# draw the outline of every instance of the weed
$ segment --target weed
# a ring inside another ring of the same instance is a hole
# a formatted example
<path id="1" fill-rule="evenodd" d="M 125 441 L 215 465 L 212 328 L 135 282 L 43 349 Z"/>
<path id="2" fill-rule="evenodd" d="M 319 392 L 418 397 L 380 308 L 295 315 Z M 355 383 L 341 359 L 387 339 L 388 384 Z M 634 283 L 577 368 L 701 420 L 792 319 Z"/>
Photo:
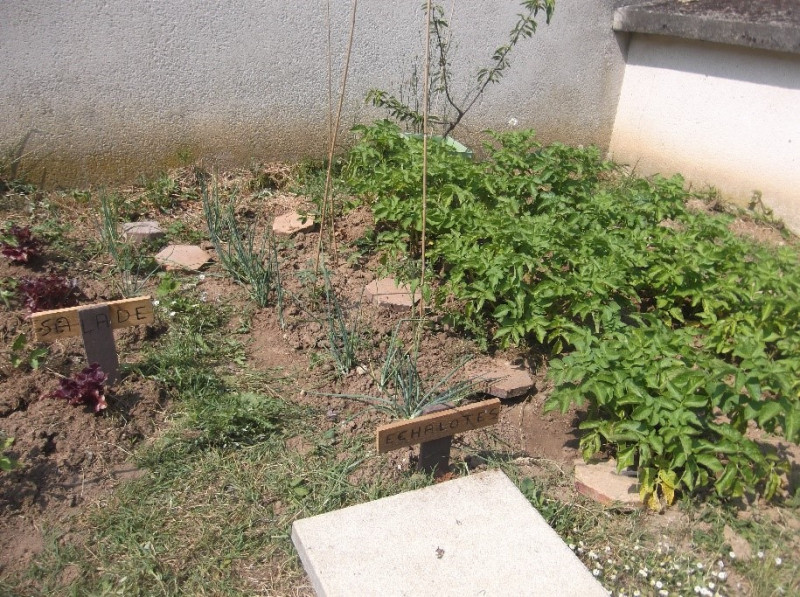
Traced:
<path id="1" fill-rule="evenodd" d="M 103 246 L 112 258 L 115 270 L 119 277 L 118 288 L 123 297 L 133 297 L 139 295 L 152 276 L 160 269 L 151 256 L 147 254 L 139 247 L 122 239 L 119 232 L 119 218 L 117 208 L 114 200 L 106 195 L 101 195 L 101 210 L 100 233 Z"/>
<path id="2" fill-rule="evenodd" d="M 176 220 L 167 225 L 166 232 L 167 237 L 179 243 L 194 244 L 198 244 L 205 238 L 202 232 L 189 225 L 185 222 L 180 220 Z"/>
<path id="3" fill-rule="evenodd" d="M 18 462 L 15 460 L 5 455 L 4 452 L 12 446 L 14 442 L 14 438 L 4 436 L 0 442 L 0 471 L 8 472 L 8 471 L 12 470 L 18 466 Z"/>
<path id="4" fill-rule="evenodd" d="M 216 188 L 210 193 L 205 186 L 202 193 L 205 218 L 211 241 L 214 246 L 221 265 L 235 281 L 248 288 L 253 299 L 259 307 L 268 306 L 274 296 L 280 315 L 283 310 L 283 289 L 281 283 L 276 242 L 270 231 L 265 231 L 259 243 L 256 239 L 257 235 L 256 223 L 245 224 L 237 221 L 234 202 L 230 200 L 226 206 L 222 206 Z"/>
<path id="5" fill-rule="evenodd" d="M 14 340 L 11 346 L 10 360 L 12 367 L 19 368 L 24 365 L 33 370 L 38 369 L 42 361 L 49 353 L 49 347 L 44 347 L 34 348 L 26 353 L 25 349 L 27 344 L 27 338 L 24 333 L 20 333 Z"/>
<path id="6" fill-rule="evenodd" d="M 266 441 L 272 434 L 280 432 L 282 415 L 285 409 L 284 404 L 275 398 L 252 392 L 229 394 L 205 394 L 197 401 L 187 422 L 190 428 L 198 430 L 201 434 L 193 440 L 198 446 L 205 447 L 234 448 L 256 444 Z"/>
<path id="7" fill-rule="evenodd" d="M 164 174 L 153 179 L 143 181 L 144 191 L 144 197 L 147 203 L 160 212 L 166 214 L 173 213 L 184 201 L 196 200 L 198 196 L 195 190 L 191 188 L 186 188 L 176 179 Z"/>

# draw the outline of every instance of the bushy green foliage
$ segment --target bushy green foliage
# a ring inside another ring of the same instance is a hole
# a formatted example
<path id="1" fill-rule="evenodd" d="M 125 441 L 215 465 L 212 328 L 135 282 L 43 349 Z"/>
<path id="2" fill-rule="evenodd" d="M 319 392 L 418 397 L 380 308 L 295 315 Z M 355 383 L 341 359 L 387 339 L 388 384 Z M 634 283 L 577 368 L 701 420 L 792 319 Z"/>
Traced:
<path id="1" fill-rule="evenodd" d="M 623 176 L 594 149 L 538 144 L 531 132 L 493 134 L 493 143 L 485 145 L 486 160 L 474 164 L 432 142 L 429 153 L 427 255 L 441 277 L 438 297 L 452 323 L 500 345 L 534 343 L 556 355 L 550 366 L 555 388 L 545 408 L 566 410 L 573 403 L 590 405 L 582 445 L 586 458 L 603 449 L 616 454 L 620 468 L 638 465 L 643 497 L 655 508 L 660 498 L 670 504 L 677 489 L 692 491 L 713 485 L 721 496 L 733 496 L 759 490 L 769 497 L 777 490 L 782 466 L 744 435 L 749 423 L 797 442 L 800 437 L 800 275 L 797 252 L 791 248 L 771 250 L 736 237 L 728 230 L 729 216 L 711 216 L 686 209 L 687 194 L 681 177 L 644 179 Z M 417 254 L 421 229 L 421 145 L 389 122 L 359 128 L 362 140 L 352 151 L 344 172 L 354 191 L 371 202 L 381 243 L 390 250 Z"/>

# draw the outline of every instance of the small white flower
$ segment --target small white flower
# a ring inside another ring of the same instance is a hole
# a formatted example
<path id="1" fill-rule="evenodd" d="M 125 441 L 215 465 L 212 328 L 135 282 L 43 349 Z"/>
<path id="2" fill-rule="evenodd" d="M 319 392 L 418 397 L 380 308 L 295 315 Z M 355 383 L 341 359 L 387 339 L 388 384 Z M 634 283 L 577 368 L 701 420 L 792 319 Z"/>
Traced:
<path id="1" fill-rule="evenodd" d="M 519 123 L 517 118 L 513 117 L 510 117 L 508 121 L 508 125 L 511 127 L 516 127 Z"/>
<path id="2" fill-rule="evenodd" d="M 203 292 L 200 296 L 200 301 L 202 302 L 206 302 L 207 300 L 207 293 Z"/>
<path id="3" fill-rule="evenodd" d="M 776 566 L 781 566 L 782 562 L 782 558 L 778 557 L 776 557 L 774 561 Z"/>
<path id="4" fill-rule="evenodd" d="M 154 306 L 158 306 L 160 303 L 160 301 L 156 299 L 157 300 L 153 300 L 152 303 Z"/>
<path id="5" fill-rule="evenodd" d="M 695 585 L 694 588 L 694 593 L 697 594 L 701 593 L 701 587 L 697 585 Z"/>
<path id="6" fill-rule="evenodd" d="M 666 589 L 662 589 L 660 590 L 659 591 L 659 595 L 662 597 L 666 597 L 669 595 L 669 591 L 665 590 Z"/>
<path id="7" fill-rule="evenodd" d="M 599 569 L 595 568 L 592 572 L 595 577 L 598 577 L 601 573 L 601 571 Z"/>
<path id="8" fill-rule="evenodd" d="M 202 274 L 202 273 L 198 275 L 198 280 L 201 281 L 205 280 L 205 274 Z"/>
<path id="9" fill-rule="evenodd" d="M 721 560 L 720 559 L 717 563 L 717 564 L 720 569 L 724 568 L 724 562 Z"/>
<path id="10" fill-rule="evenodd" d="M 732 559 L 736 559 L 736 555 L 735 552 L 731 551 L 729 553 L 729 557 Z"/>
<path id="11" fill-rule="evenodd" d="M 635 550 L 633 551 L 637 551 L 640 550 L 640 546 L 637 544 L 638 545 L 634 545 L 633 549 Z"/>
<path id="12" fill-rule="evenodd" d="M 590 551 L 588 555 L 589 558 L 595 560 L 597 560 L 599 557 L 597 553 L 593 551 Z"/>
<path id="13" fill-rule="evenodd" d="M 606 553 L 610 553 L 611 551 L 611 550 L 610 546 L 605 546 L 604 551 Z"/>
<path id="14" fill-rule="evenodd" d="M 708 588 L 713 590 L 714 588 L 715 590 L 715 583 L 711 582 L 708 583 Z"/>
<path id="15" fill-rule="evenodd" d="M 726 580 L 728 575 L 727 574 L 726 572 L 720 572 L 717 574 L 717 578 L 722 581 Z"/>
<path id="16" fill-rule="evenodd" d="M 172 312 L 168 312 L 170 313 L 168 314 L 170 318 L 174 317 L 176 314 L 176 312 L 174 311 L 170 311 Z"/>
<path id="17" fill-rule="evenodd" d="M 764 553 L 763 551 L 759 551 L 757 552 L 757 556 L 759 559 L 763 559 L 765 554 Z"/>
<path id="18" fill-rule="evenodd" d="M 575 551 L 576 547 L 575 544 L 570 543 L 568 546 L 570 550 Z"/>
<path id="19" fill-rule="evenodd" d="M 663 587 L 663 583 L 660 581 L 656 581 L 655 583 L 655 587 L 658 589 L 662 589 Z"/>
<path id="20" fill-rule="evenodd" d="M 633 592 L 633 596 L 636 597 L 641 597 L 641 592 L 638 590 L 636 590 Z"/>
<path id="21" fill-rule="evenodd" d="M 638 575 L 643 576 L 641 577 L 647 578 L 648 574 L 647 570 L 641 569 L 638 571 Z"/>
<path id="22" fill-rule="evenodd" d="M 700 570 L 702 570 L 704 567 L 703 563 L 699 562 L 697 563 L 696 564 L 696 568 Z"/>

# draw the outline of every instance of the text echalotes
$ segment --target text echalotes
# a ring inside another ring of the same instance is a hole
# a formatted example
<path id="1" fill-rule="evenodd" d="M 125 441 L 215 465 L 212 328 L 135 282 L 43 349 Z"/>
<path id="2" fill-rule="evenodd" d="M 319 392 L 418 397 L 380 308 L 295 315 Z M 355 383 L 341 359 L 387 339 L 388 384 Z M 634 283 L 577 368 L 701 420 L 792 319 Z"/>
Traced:
<path id="1" fill-rule="evenodd" d="M 498 422 L 501 407 L 499 399 L 495 398 L 477 403 L 420 416 L 413 419 L 393 422 L 377 428 L 377 446 L 379 454 L 397 449 L 435 440 L 472 430 L 492 425 Z"/>
<path id="2" fill-rule="evenodd" d="M 117 329 L 138 325 L 154 323 L 154 314 L 151 300 L 149 296 L 107 302 L 108 314 L 101 314 L 97 315 L 92 327 L 98 329 L 102 328 Z M 35 340 L 43 342 L 50 342 L 60 339 L 83 335 L 79 313 L 81 306 L 34 313 L 30 317 L 34 327 Z"/>

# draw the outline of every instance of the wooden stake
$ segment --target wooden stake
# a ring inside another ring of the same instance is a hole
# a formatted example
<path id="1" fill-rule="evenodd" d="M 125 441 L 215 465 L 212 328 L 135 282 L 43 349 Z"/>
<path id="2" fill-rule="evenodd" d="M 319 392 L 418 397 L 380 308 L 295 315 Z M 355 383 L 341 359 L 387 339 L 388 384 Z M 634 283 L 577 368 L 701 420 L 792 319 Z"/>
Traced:
<path id="1" fill-rule="evenodd" d="M 453 435 L 442 438 L 422 443 L 420 445 L 419 458 L 416 469 L 427 474 L 432 474 L 437 477 L 449 472 L 450 453 Z M 423 411 L 423 415 L 449 410 L 453 408 L 451 405 L 439 405 L 426 408 Z"/>
<path id="2" fill-rule="evenodd" d="M 103 372 L 107 375 L 106 384 L 111 387 L 116 381 L 118 376 L 119 362 L 112 331 L 110 310 L 107 303 L 80 308 L 78 312 L 82 334 L 83 343 L 89 364 L 98 363 Z"/>
<path id="3" fill-rule="evenodd" d="M 495 398 L 459 407 L 448 407 L 438 412 L 422 415 L 413 419 L 395 421 L 379 427 L 377 431 L 377 449 L 379 453 L 385 453 L 393 450 L 418 444 L 433 441 L 460 433 L 488 426 L 498 422 L 501 407 L 499 399 Z"/>
<path id="4" fill-rule="evenodd" d="M 52 310 L 35 313 L 30 316 L 34 329 L 35 340 L 42 342 L 49 342 L 81 335 L 89 364 L 97 362 L 107 376 L 106 382 L 109 386 L 116 382 L 118 376 L 119 362 L 113 336 L 113 330 L 136 325 L 149 324 L 154 322 L 153 306 L 150 297 L 145 296 L 86 306 Z"/>

